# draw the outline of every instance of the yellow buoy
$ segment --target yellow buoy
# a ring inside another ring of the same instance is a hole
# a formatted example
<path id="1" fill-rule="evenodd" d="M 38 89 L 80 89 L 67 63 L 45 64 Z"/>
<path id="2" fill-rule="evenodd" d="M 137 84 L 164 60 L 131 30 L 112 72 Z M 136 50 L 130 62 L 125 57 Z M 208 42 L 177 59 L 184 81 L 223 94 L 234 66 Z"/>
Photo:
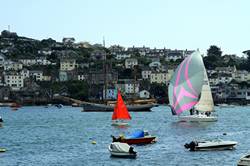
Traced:
<path id="1" fill-rule="evenodd" d="M 96 144 L 96 141 L 93 141 L 90 143 L 95 144 Z"/>

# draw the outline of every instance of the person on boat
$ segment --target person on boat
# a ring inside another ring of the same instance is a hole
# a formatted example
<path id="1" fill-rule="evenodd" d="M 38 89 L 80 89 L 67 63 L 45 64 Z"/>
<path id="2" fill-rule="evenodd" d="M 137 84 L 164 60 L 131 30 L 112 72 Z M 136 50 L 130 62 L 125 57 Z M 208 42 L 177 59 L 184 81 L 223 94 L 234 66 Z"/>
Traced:
<path id="1" fill-rule="evenodd" d="M 207 116 L 210 116 L 211 112 L 205 112 L 206 117 Z"/>
<path id="2" fill-rule="evenodd" d="M 191 108 L 190 111 L 190 115 L 194 115 L 194 108 Z"/>

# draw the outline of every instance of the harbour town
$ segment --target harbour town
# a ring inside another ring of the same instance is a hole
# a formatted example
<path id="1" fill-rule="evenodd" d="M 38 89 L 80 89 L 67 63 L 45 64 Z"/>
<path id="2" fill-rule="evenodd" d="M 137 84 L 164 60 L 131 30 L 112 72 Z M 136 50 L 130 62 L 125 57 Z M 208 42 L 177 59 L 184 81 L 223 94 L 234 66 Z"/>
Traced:
<path id="1" fill-rule="evenodd" d="M 162 0 L 136 1 L 129 0 L 123 1 L 72 0 L 72 1 L 55 0 L 31 1 L 10 0 L 1 2 L 0 21 L 0 166 L 121 166 L 125 165 L 142 166 L 250 166 L 250 63 L 249 32 L 250 22 L 246 21 L 250 15 L 249 9 L 250 1 L 241 0 L 235 1 Z"/>
<path id="2" fill-rule="evenodd" d="M 66 96 L 75 99 L 86 101 L 115 100 L 118 87 L 126 99 L 134 98 L 141 99 L 155 98 L 161 104 L 166 103 L 168 105 L 167 90 L 170 79 L 177 65 L 186 57 L 196 50 L 162 48 L 138 47 L 134 46 L 126 48 L 119 45 L 113 45 L 109 47 L 105 47 L 105 40 L 100 44 L 91 44 L 87 42 L 75 42 L 74 37 L 63 38 L 61 42 L 57 42 L 51 38 L 39 40 L 25 37 L 18 36 L 17 33 L 3 30 L 0 37 L 0 101 L 2 104 L 15 102 L 24 105 L 38 105 L 56 103 L 73 104 L 64 100 L 59 100 L 58 96 Z M 242 55 L 228 54 L 224 54 L 220 47 L 212 45 L 207 49 L 207 56 L 203 55 L 214 100 L 215 103 L 237 104 L 244 105 L 248 104 L 250 100 L 250 51 L 246 50 L 242 50 Z"/>

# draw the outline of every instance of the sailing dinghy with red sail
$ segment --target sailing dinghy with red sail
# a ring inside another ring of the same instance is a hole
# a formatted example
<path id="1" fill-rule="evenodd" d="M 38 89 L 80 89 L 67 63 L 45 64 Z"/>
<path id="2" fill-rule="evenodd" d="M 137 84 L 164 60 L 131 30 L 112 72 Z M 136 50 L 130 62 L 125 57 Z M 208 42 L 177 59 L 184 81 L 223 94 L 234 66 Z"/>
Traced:
<path id="1" fill-rule="evenodd" d="M 112 125 L 119 126 L 127 126 L 128 124 L 125 120 L 131 120 L 131 117 L 125 104 L 122 98 L 120 91 L 118 90 L 117 100 L 112 117 Z"/>

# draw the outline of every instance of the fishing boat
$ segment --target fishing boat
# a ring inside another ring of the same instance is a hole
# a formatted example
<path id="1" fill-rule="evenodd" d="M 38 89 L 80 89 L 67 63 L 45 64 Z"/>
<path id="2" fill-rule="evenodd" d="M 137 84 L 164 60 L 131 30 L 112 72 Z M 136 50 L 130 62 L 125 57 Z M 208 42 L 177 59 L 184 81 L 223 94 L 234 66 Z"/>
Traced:
<path id="1" fill-rule="evenodd" d="M 128 145 L 135 144 L 139 145 L 150 144 L 156 142 L 156 136 L 148 135 L 150 134 L 146 131 L 140 130 L 141 131 L 137 131 L 128 136 L 125 136 L 125 137 L 121 135 L 122 136 L 117 137 L 117 138 L 111 135 L 112 139 L 113 137 L 113 142 L 120 142 L 130 144 Z"/>
<path id="2" fill-rule="evenodd" d="M 214 111 L 214 105 L 210 87 L 205 67 L 200 53 L 197 51 L 192 54 L 186 57 L 178 67 L 175 72 L 170 81 L 168 92 L 169 102 L 171 109 L 173 115 L 177 115 L 181 121 L 198 122 L 208 122 L 217 121 L 217 117 L 211 115 L 211 112 Z M 180 116 L 180 114 L 185 111 L 190 111 L 190 115 Z"/>
<path id="3" fill-rule="evenodd" d="M 247 154 L 241 157 L 239 161 L 238 162 L 237 166 L 250 166 L 250 153 Z"/>
<path id="4" fill-rule="evenodd" d="M 131 117 L 125 104 L 122 98 L 120 91 L 118 89 L 117 99 L 116 106 L 115 104 L 114 111 L 112 117 L 112 125 L 117 126 L 126 126 L 129 124 L 123 120 L 131 120 Z"/>
<path id="5" fill-rule="evenodd" d="M 189 143 L 187 143 L 183 146 L 191 151 L 200 151 L 217 150 L 230 150 L 234 149 L 234 148 L 237 143 L 238 142 L 232 141 L 215 140 L 211 140 L 213 141 L 193 141 Z"/>
<path id="6" fill-rule="evenodd" d="M 129 158 L 136 158 L 137 154 L 138 153 L 133 150 L 134 148 L 128 145 L 127 143 L 114 142 L 110 144 L 108 148 L 110 153 L 112 154 L 110 155 L 114 157 Z"/>

